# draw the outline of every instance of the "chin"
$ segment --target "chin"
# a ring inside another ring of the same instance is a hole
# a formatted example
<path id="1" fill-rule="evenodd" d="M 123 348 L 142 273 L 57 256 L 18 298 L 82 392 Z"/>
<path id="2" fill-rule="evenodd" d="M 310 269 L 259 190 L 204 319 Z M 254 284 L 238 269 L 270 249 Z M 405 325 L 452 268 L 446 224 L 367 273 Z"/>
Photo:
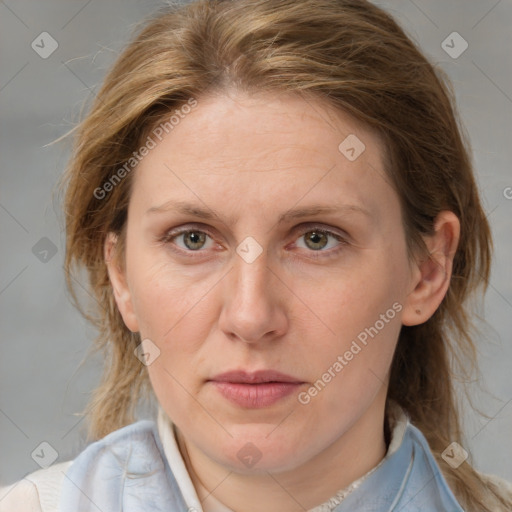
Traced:
<path id="1" fill-rule="evenodd" d="M 266 425 L 262 426 L 251 426 L 250 428 L 238 429 L 234 438 L 226 439 L 224 443 L 215 445 L 221 449 L 215 453 L 211 453 L 212 458 L 216 459 L 221 464 L 238 473 L 249 474 L 264 474 L 268 472 L 277 473 L 292 470 L 308 459 L 303 440 L 305 436 L 296 440 L 283 429 L 279 436 L 272 432 L 275 426 Z"/>

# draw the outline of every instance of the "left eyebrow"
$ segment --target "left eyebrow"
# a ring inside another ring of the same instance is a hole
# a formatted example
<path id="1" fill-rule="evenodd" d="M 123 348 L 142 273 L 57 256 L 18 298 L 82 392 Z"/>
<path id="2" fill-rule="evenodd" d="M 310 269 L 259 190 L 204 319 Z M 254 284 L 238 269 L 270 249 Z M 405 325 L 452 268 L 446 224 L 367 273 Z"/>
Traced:
<path id="1" fill-rule="evenodd" d="M 356 213 L 371 217 L 370 212 L 361 206 L 350 204 L 341 204 L 333 206 L 317 205 L 312 205 L 307 207 L 290 210 L 280 215 L 276 223 L 281 224 L 296 219 L 307 217 L 312 217 L 324 214 L 349 214 Z M 210 209 L 206 209 L 200 206 L 181 201 L 169 201 L 161 205 L 149 208 L 145 214 L 159 213 L 171 211 L 208 220 L 221 219 L 220 215 Z M 233 219 L 229 219 L 233 225 Z"/>
<path id="2" fill-rule="evenodd" d="M 342 204 L 334 206 L 316 205 L 303 208 L 291 210 L 280 215 L 278 221 L 278 225 L 293 219 L 316 216 L 324 214 L 343 214 L 358 213 L 370 217 L 370 212 L 361 206 L 349 204 Z"/>

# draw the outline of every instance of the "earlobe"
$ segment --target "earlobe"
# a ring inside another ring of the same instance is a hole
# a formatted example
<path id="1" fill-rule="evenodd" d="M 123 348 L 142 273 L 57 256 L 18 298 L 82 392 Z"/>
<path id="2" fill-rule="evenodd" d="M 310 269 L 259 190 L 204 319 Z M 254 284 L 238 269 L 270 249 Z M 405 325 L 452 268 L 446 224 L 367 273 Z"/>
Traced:
<path id="1" fill-rule="evenodd" d="M 437 217 L 434 225 L 435 233 L 431 236 L 423 238 L 429 252 L 429 257 L 416 264 L 411 282 L 411 290 L 407 298 L 402 317 L 402 323 L 409 326 L 422 324 L 428 320 L 436 311 L 447 293 L 452 275 L 453 260 L 458 245 L 460 234 L 460 222 L 456 215 L 449 211 L 443 211 Z"/>
<path id="2" fill-rule="evenodd" d="M 138 332 L 139 330 L 137 319 L 134 311 L 131 293 L 127 282 L 125 270 L 119 264 L 119 260 L 116 254 L 116 246 L 118 239 L 114 233 L 109 233 L 106 238 L 104 248 L 104 256 L 107 267 L 108 273 L 114 296 L 118 309 L 128 329 L 133 332 Z"/>

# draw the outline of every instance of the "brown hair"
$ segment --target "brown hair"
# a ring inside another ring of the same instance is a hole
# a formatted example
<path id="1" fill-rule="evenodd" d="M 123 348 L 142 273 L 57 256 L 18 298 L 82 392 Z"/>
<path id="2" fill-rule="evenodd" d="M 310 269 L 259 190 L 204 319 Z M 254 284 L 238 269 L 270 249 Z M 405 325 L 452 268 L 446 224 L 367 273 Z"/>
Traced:
<path id="1" fill-rule="evenodd" d="M 262 0 L 216 1 L 199 0 L 184 6 L 168 6 L 150 20 L 120 56 L 106 78 L 85 120 L 75 128 L 77 134 L 72 158 L 64 181 L 67 186 L 65 201 L 67 238 L 66 267 L 68 284 L 73 293 L 72 271 L 85 266 L 99 310 L 87 316 L 100 330 L 95 346 L 106 353 L 104 376 L 87 409 L 91 438 L 98 438 L 133 421 L 135 405 L 150 388 L 146 368 L 132 355 L 140 337 L 127 329 L 116 307 L 102 250 L 108 232 L 118 233 L 121 253 L 133 172 L 127 172 L 99 199 L 97 191 L 111 182 L 156 125 L 189 100 L 231 87 L 250 92 L 294 92 L 308 99 L 320 99 L 350 114 L 378 132 L 387 148 L 386 170 L 400 198 L 410 255 L 423 251 L 422 235 L 432 233 L 434 220 L 441 210 L 454 211 L 461 223 L 460 243 L 454 258 L 453 275 L 447 295 L 434 315 L 422 325 L 402 328 L 391 370 L 388 399 L 399 403 L 425 435 L 449 483 L 466 510 L 497 510 L 497 506 L 511 505 L 512 499 L 485 482 L 467 461 L 454 471 L 439 455 L 453 440 L 462 443 L 458 409 L 453 388 L 454 371 L 466 377 L 477 367 L 469 301 L 479 287 L 487 288 L 491 256 L 491 233 L 480 203 L 469 154 L 469 144 L 455 110 L 455 96 L 445 73 L 427 60 L 387 12 L 364 0 Z"/>

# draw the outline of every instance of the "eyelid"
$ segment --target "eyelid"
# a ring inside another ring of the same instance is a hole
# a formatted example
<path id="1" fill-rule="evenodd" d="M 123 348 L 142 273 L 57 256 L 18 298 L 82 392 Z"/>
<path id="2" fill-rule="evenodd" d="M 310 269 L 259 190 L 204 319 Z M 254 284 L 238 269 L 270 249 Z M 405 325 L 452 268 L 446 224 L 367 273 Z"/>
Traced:
<path id="1" fill-rule="evenodd" d="M 170 240 L 189 232 L 202 232 L 206 234 L 213 239 L 215 238 L 211 229 L 206 225 L 198 223 L 190 223 L 178 227 L 167 230 L 163 233 L 163 235 L 158 237 L 158 240 L 165 243 L 170 241 Z M 196 252 L 200 252 L 200 251 L 194 251 Z M 193 251 L 189 251 L 190 252 L 195 252 Z"/>
<path id="2" fill-rule="evenodd" d="M 292 229 L 292 234 L 299 232 L 304 233 L 315 230 L 327 233 L 348 240 L 349 236 L 344 230 L 330 226 L 324 225 L 321 223 L 309 222 L 311 223 L 304 223 L 297 226 Z"/>

